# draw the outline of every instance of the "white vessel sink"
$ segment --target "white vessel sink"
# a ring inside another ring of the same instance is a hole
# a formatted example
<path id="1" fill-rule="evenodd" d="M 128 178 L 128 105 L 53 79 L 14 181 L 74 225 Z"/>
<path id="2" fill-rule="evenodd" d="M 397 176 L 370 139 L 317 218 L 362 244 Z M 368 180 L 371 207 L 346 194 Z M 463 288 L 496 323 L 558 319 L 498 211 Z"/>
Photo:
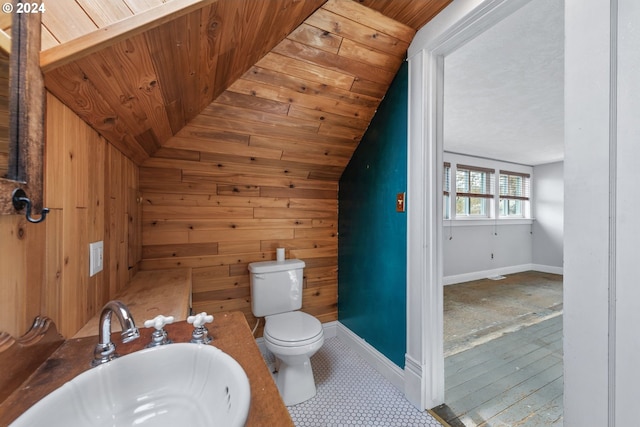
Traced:
<path id="1" fill-rule="evenodd" d="M 62 427 L 79 426 L 172 426 L 186 427 L 207 426 L 243 426 L 247 417 L 250 401 L 250 386 L 245 372 L 235 360 L 225 353 L 210 345 L 178 343 L 138 351 L 82 373 L 39 401 L 13 423 L 11 427 L 58 426 Z"/>

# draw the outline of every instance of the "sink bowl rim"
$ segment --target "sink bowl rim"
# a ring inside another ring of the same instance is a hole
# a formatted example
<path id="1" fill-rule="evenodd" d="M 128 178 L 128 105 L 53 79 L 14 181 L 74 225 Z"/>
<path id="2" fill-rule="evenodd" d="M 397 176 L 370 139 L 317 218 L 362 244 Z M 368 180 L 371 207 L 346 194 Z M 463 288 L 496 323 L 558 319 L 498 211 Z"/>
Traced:
<path id="1" fill-rule="evenodd" d="M 236 417 L 239 421 L 237 425 L 244 425 L 248 416 L 251 397 L 251 392 L 248 377 L 240 364 L 228 354 L 213 345 L 186 343 L 174 343 L 169 345 L 147 348 L 121 356 L 105 364 L 84 371 L 55 389 L 43 397 L 11 423 L 10 427 L 30 426 L 38 417 L 40 411 L 46 411 L 47 407 L 64 401 L 76 403 L 76 400 L 69 401 L 81 387 L 91 387 L 92 382 L 103 382 L 114 376 L 123 376 L 117 372 L 124 369 L 130 369 L 141 363 L 145 364 L 159 357 L 176 358 L 191 357 L 187 362 L 200 358 L 211 370 L 211 364 L 217 363 L 221 366 L 228 368 L 238 388 L 234 393 L 234 403 L 237 407 L 234 413 L 241 414 Z M 170 384 L 166 386 L 167 390 L 171 388 Z M 175 363 L 175 359 L 170 362 Z"/>

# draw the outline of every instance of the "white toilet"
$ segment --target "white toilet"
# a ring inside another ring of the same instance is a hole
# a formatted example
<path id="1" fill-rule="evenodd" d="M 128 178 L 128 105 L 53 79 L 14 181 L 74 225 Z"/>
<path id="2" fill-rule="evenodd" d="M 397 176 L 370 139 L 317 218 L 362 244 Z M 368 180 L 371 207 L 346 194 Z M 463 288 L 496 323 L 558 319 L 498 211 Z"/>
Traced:
<path id="1" fill-rule="evenodd" d="M 322 345 L 324 341 L 323 329 L 319 320 L 308 314 L 298 311 L 302 305 L 303 269 L 305 265 L 304 261 L 294 259 L 249 263 L 252 313 L 257 317 L 265 317 L 266 321 L 263 334 L 266 346 L 275 356 L 278 371 L 275 375 L 276 383 L 285 405 L 290 406 L 303 402 L 315 396 L 316 388 L 310 358 Z"/>

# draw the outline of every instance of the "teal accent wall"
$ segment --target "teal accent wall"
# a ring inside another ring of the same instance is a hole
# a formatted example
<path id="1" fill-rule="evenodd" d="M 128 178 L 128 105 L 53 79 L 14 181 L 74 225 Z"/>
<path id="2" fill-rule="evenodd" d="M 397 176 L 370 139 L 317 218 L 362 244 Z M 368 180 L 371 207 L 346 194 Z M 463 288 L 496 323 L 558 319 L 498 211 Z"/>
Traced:
<path id="1" fill-rule="evenodd" d="M 338 313 L 339 321 L 383 354 L 398 366 L 404 368 L 406 339 L 406 213 L 397 213 L 395 206 L 396 194 L 407 191 L 407 133 L 408 67 L 405 61 L 398 72 L 369 127 L 342 176 L 339 185 L 339 228 Z"/>

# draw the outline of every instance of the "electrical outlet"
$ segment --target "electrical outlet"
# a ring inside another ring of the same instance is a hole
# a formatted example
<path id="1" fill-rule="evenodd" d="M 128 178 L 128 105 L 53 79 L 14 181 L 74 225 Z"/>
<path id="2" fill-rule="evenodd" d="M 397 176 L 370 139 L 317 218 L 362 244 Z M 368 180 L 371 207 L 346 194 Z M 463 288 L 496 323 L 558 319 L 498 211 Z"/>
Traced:
<path id="1" fill-rule="evenodd" d="M 103 241 L 97 241 L 99 242 L 90 243 L 89 246 L 90 254 L 89 258 L 90 262 L 90 277 L 92 277 L 99 272 L 103 270 Z"/>
<path id="2" fill-rule="evenodd" d="M 495 254 L 491 253 L 491 259 L 494 259 L 494 255 Z"/>

